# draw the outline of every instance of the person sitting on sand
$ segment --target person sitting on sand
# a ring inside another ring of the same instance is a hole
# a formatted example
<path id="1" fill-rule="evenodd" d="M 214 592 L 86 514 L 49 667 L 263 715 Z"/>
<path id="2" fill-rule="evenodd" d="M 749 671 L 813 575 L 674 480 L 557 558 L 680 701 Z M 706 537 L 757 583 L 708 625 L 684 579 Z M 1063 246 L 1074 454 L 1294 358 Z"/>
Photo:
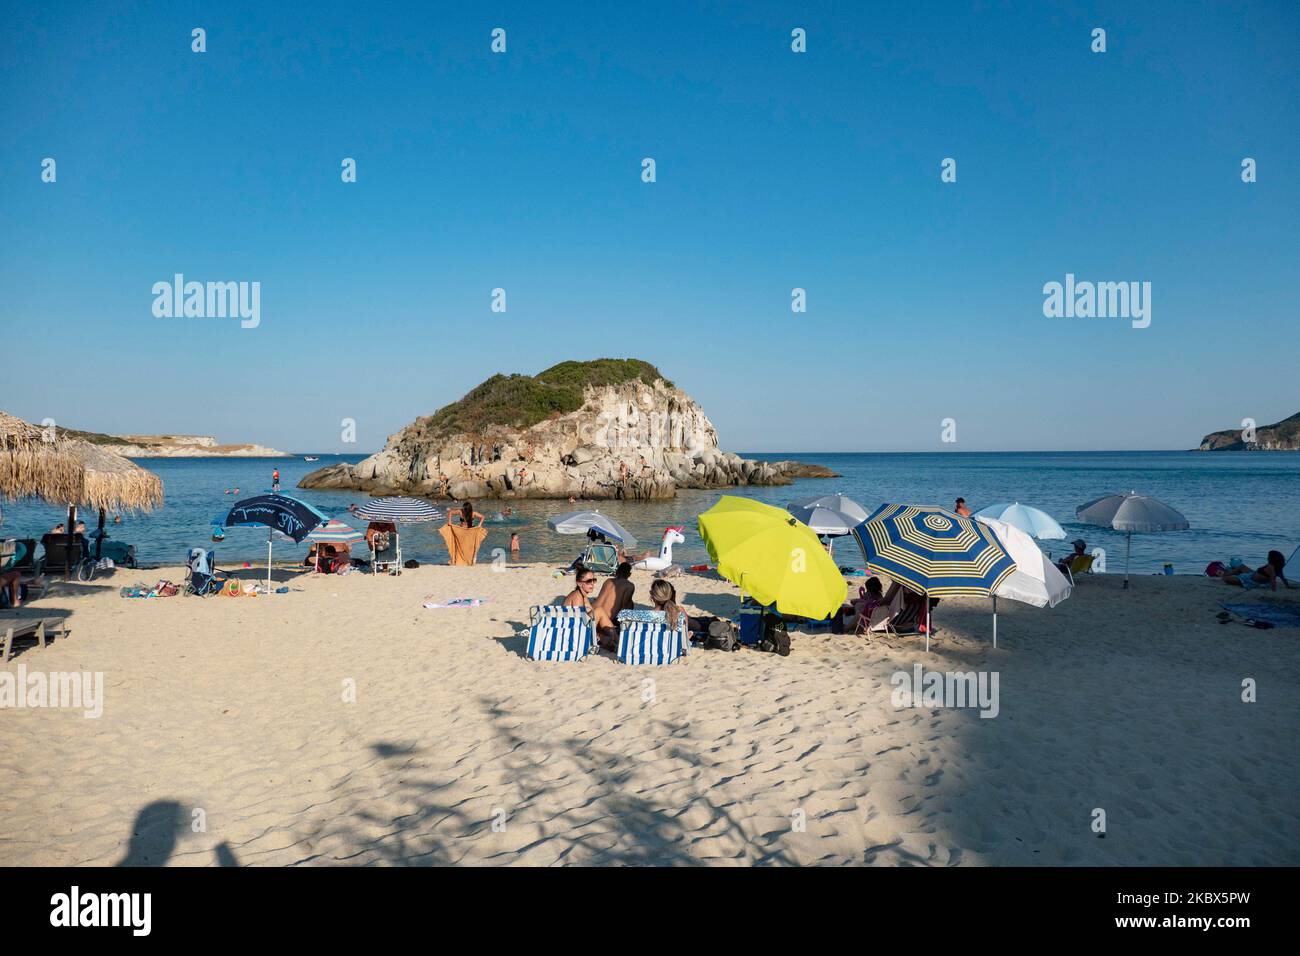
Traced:
<path id="1" fill-rule="evenodd" d="M 970 509 L 967 506 L 964 498 L 959 497 L 956 499 L 954 511 L 957 514 L 964 517 L 970 517 L 972 513 Z"/>
<path id="2" fill-rule="evenodd" d="M 593 604 L 593 617 L 598 619 L 597 631 L 599 644 L 607 650 L 617 651 L 618 627 L 617 623 L 619 612 L 632 608 L 635 586 L 630 579 L 632 568 L 629 563 L 623 562 L 618 565 L 613 578 L 605 582 Z"/>
<path id="3" fill-rule="evenodd" d="M 684 610 L 677 605 L 675 587 L 668 581 L 664 579 L 656 579 L 651 586 L 649 594 L 655 610 L 664 612 L 667 625 L 671 629 L 677 628 L 680 622 L 684 620 L 689 631 L 690 621 Z"/>
<path id="4" fill-rule="evenodd" d="M 1292 586 L 1283 573 L 1286 562 L 1285 558 L 1278 550 L 1268 551 L 1266 564 L 1253 570 L 1243 565 L 1231 568 L 1222 577 L 1223 583 L 1248 589 L 1258 588 L 1268 586 L 1270 590 L 1276 591 L 1279 579 L 1289 590 Z"/>
<path id="5" fill-rule="evenodd" d="M 580 563 L 575 566 L 576 575 L 575 588 L 566 597 L 563 602 L 563 606 L 583 607 L 590 610 L 592 606 L 590 594 L 596 583 L 596 574 Z"/>
<path id="6" fill-rule="evenodd" d="M 1055 563 L 1057 567 L 1063 574 L 1068 576 L 1072 565 L 1076 558 L 1086 555 L 1086 542 L 1082 539 L 1077 539 L 1072 542 L 1073 551 Z"/>

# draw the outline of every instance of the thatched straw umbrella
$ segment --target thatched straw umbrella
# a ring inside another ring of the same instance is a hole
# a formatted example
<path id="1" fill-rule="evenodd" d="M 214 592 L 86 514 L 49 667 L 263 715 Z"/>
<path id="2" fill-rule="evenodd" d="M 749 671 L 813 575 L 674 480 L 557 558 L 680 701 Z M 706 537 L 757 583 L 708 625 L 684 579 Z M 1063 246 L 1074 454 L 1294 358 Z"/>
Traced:
<path id="1" fill-rule="evenodd" d="M 64 442 L 48 441 L 42 429 L 0 411 L 0 495 L 11 500 L 36 497 L 61 504 L 79 500 L 84 486 L 84 468 L 79 460 L 68 452 Z"/>
<path id="2" fill-rule="evenodd" d="M 99 511 L 99 530 L 103 532 L 106 510 L 148 510 L 163 503 L 162 479 L 125 458 L 88 442 L 63 436 L 47 435 L 42 429 L 0 411 L 0 494 L 11 499 L 35 497 L 57 504 L 69 504 L 68 534 L 75 532 L 76 506 L 89 506 Z M 102 547 L 102 533 L 97 547 L 97 557 Z"/>

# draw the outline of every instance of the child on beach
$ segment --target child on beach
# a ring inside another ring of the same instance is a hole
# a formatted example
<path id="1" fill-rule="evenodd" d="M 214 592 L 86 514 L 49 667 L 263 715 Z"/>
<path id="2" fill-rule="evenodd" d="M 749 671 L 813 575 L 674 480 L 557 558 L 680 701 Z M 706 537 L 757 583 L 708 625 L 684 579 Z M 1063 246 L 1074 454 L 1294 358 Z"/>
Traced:
<path id="1" fill-rule="evenodd" d="M 511 533 L 510 542 L 510 549 L 512 557 L 518 557 L 520 553 L 520 544 L 518 532 Z"/>

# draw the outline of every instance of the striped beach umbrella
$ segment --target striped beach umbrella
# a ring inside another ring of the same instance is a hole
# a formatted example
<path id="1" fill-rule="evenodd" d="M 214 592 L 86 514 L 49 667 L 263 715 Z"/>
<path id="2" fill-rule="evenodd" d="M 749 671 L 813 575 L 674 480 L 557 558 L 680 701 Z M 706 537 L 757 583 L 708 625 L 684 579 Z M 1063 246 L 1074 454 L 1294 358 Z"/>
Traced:
<path id="1" fill-rule="evenodd" d="M 884 504 L 853 530 L 869 569 L 899 582 L 928 598 L 963 595 L 988 596 L 1007 577 L 1015 571 L 1016 565 L 990 529 L 984 524 L 938 507 L 895 504 Z M 927 650 L 931 628 L 927 625 Z"/>
<path id="2" fill-rule="evenodd" d="M 306 536 L 305 540 L 311 542 L 319 544 L 353 544 L 365 539 L 363 533 L 336 519 L 331 519 L 325 524 L 315 529 Z"/>
<path id="3" fill-rule="evenodd" d="M 414 523 L 438 520 L 444 516 L 443 512 L 427 500 L 402 496 L 373 498 L 351 510 L 351 514 L 368 521 L 402 523 Z"/>

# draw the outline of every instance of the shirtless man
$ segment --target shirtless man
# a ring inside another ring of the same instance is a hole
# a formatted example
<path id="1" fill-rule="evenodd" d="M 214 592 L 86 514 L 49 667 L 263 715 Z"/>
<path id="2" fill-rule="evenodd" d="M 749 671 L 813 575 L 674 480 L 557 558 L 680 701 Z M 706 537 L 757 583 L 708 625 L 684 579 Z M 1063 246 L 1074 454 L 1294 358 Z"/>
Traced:
<path id="1" fill-rule="evenodd" d="M 955 506 L 955 513 L 964 517 L 969 517 L 973 514 L 967 506 L 964 498 L 960 497 L 956 499 Z"/>
<path id="2" fill-rule="evenodd" d="M 612 579 L 606 581 L 593 604 L 593 617 L 596 621 L 599 645 L 607 650 L 616 651 L 618 638 L 618 616 L 621 611 L 632 608 L 635 586 L 630 580 L 632 568 L 630 563 L 624 562 L 619 564 Z"/>

